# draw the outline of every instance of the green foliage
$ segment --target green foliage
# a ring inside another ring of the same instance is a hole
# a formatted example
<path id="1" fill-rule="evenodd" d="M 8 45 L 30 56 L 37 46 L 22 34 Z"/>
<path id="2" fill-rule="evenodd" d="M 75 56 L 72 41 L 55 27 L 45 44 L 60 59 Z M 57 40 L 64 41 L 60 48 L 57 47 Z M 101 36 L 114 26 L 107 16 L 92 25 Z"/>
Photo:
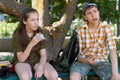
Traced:
<path id="1" fill-rule="evenodd" d="M 6 21 L 2 21 L 1 23 L 0 21 L 0 37 L 12 37 L 13 32 L 16 28 L 18 24 L 18 22 L 14 23 L 7 23 Z"/>
<path id="2" fill-rule="evenodd" d="M 54 0 L 50 0 L 49 3 L 49 7 L 51 19 L 51 22 L 54 22 L 59 20 L 62 15 L 63 9 L 65 4 L 64 0 L 58 0 L 54 2 Z"/>
<path id="3" fill-rule="evenodd" d="M 116 23 L 118 18 L 120 17 L 120 11 L 116 10 L 116 5 L 117 7 L 116 0 L 79 0 L 76 13 L 75 16 L 77 19 L 79 16 L 80 20 L 82 17 L 82 9 L 83 3 L 85 3 L 87 1 L 95 1 L 98 6 L 99 10 L 100 10 L 100 14 L 101 18 L 102 21 L 109 20 L 114 23 Z M 120 0 L 119 3 L 120 5 Z"/>
<path id="4" fill-rule="evenodd" d="M 14 52 L 0 52 L 0 54 L 3 54 L 0 56 L 0 60 L 10 61 L 11 62 L 13 60 Z M 4 54 L 4 55 L 3 55 Z"/>
<path id="5" fill-rule="evenodd" d="M 112 22 L 116 23 L 114 22 L 117 22 L 118 17 L 120 17 L 120 11 L 117 11 L 116 8 L 116 1 L 114 0 L 110 1 L 112 0 L 107 1 L 109 0 L 99 0 L 101 1 L 97 2 L 99 10 L 100 10 L 101 14 L 100 13 L 102 20 L 106 20 L 108 17 Z"/>
<path id="6" fill-rule="evenodd" d="M 12 61 L 13 57 L 14 56 L 9 55 L 7 56 L 3 56 L 1 60 L 10 61 Z"/>
<path id="7" fill-rule="evenodd" d="M 120 40 L 116 40 L 116 44 L 118 57 L 118 64 L 120 68 Z"/>
<path id="8" fill-rule="evenodd" d="M 75 29 L 80 26 L 84 25 L 84 21 L 82 19 L 76 18 L 78 19 L 74 19 L 71 24 L 70 29 L 68 33 L 68 35 L 71 35 L 74 29 Z"/>
<path id="9" fill-rule="evenodd" d="M 7 21 L 12 22 L 18 22 L 18 18 L 12 16 L 8 16 L 9 20 Z"/>
<path id="10" fill-rule="evenodd" d="M 117 51 L 120 51 L 120 40 L 118 39 L 119 40 L 114 40 L 116 41 Z"/>
<path id="11" fill-rule="evenodd" d="M 78 3 L 77 8 L 75 14 L 75 18 L 83 19 L 82 18 L 82 9 L 83 3 L 90 1 L 95 1 L 98 6 L 98 7 L 100 11 L 101 20 L 103 21 L 108 20 L 108 23 L 110 21 L 114 23 L 116 23 L 118 18 L 120 17 L 120 11 L 116 10 L 116 6 L 117 6 L 116 0 L 78 0 Z M 49 0 L 49 7 L 50 11 L 51 21 L 52 22 L 59 20 L 62 15 L 62 13 L 64 8 L 65 2 L 65 0 Z M 120 0 L 119 3 L 120 5 Z"/>
<path id="12" fill-rule="evenodd" d="M 31 2 L 33 1 L 29 0 L 25 0 L 25 2 L 30 8 L 31 6 L 32 3 Z"/>
<path id="13" fill-rule="evenodd" d="M 97 4 L 100 11 L 101 20 L 103 21 L 107 21 L 106 20 L 113 22 L 111 23 L 116 23 L 118 19 L 119 17 L 120 19 L 120 11 L 117 11 L 116 8 L 116 0 L 78 0 L 78 3 L 76 11 L 74 15 L 74 18 L 80 20 L 82 19 L 82 9 L 83 3 L 87 2 L 88 1 L 95 1 Z M 50 12 L 49 13 L 51 17 L 51 23 L 59 20 L 63 14 L 62 15 L 64 7 L 66 2 L 64 1 L 66 0 L 48 0 L 49 2 L 49 8 Z M 7 21 L 11 22 L 15 22 L 15 24 L 18 20 L 17 18 L 9 16 L 9 20 Z M 25 0 L 25 3 L 29 6 L 31 7 L 31 0 Z M 0 34 L 9 35 L 9 33 L 7 33 L 4 31 L 5 32 L 0 32 Z M 80 23 L 72 25 L 72 26 L 76 26 L 83 23 L 81 23 L 80 21 Z M 120 0 L 119 3 L 120 5 Z"/>

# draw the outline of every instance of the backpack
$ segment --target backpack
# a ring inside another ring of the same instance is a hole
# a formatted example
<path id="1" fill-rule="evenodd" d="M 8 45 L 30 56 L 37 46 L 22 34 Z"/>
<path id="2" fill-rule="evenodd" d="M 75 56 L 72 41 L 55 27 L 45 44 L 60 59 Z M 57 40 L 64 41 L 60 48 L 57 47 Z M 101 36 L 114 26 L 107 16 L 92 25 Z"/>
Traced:
<path id="1" fill-rule="evenodd" d="M 9 61 L 0 61 L 0 77 L 4 77 L 2 78 L 7 77 L 8 77 L 11 72 L 14 72 L 14 68 L 13 64 Z"/>
<path id="2" fill-rule="evenodd" d="M 52 64 L 57 71 L 60 72 L 69 72 L 71 64 L 74 62 L 77 57 L 77 56 L 79 52 L 79 42 L 77 38 L 77 32 L 74 30 L 69 42 L 68 43 L 64 50 L 61 50 L 59 53 L 55 62 L 52 62 Z"/>
<path id="3" fill-rule="evenodd" d="M 2 66 L 0 69 L 0 77 L 6 76 L 8 73 L 9 68 L 6 66 Z"/>

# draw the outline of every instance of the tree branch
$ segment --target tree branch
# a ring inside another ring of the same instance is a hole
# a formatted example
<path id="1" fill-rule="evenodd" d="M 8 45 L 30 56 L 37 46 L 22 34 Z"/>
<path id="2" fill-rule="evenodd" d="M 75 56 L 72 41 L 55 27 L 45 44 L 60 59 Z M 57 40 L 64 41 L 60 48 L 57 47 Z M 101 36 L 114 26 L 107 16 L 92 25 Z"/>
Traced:
<path id="1" fill-rule="evenodd" d="M 78 0 L 66 0 L 66 5 L 64 9 L 64 13 L 60 21 L 62 23 L 67 26 L 65 26 L 68 30 L 68 28 L 70 25 L 73 19 L 74 15 L 74 13 L 76 10 Z M 69 16 L 69 17 L 68 18 L 68 16 Z"/>
<path id="2" fill-rule="evenodd" d="M 67 29 L 65 30 L 68 30 L 73 19 L 74 15 L 74 13 L 76 10 L 78 0 L 66 0 L 66 5 L 65 6 L 63 15 L 59 21 L 53 23 L 52 26 L 53 27 L 55 28 L 63 26 Z"/>
<path id="3" fill-rule="evenodd" d="M 0 0 L 0 11 L 4 13 L 8 14 L 15 17 L 20 17 L 20 15 L 21 11 L 27 7 L 27 5 L 26 5 L 22 3 L 23 4 L 14 2 L 14 0 Z"/>
<path id="4" fill-rule="evenodd" d="M 50 53 L 52 54 L 48 57 L 51 59 L 53 59 L 57 58 L 58 53 L 61 48 L 62 44 L 67 33 L 70 27 L 70 25 L 73 19 L 74 13 L 76 10 L 76 8 L 78 0 L 66 0 L 66 4 L 64 9 L 64 13 L 62 17 L 59 21 L 53 23 L 52 26 L 51 32 L 52 34 L 54 44 L 53 49 L 55 49 L 53 53 Z"/>

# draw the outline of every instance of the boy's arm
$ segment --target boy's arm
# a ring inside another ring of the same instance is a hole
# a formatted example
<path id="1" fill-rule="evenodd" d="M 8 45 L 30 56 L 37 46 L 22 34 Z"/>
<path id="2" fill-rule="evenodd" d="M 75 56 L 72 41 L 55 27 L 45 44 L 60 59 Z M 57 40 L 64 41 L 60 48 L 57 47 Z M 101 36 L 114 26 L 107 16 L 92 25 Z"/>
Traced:
<path id="1" fill-rule="evenodd" d="M 118 62 L 116 50 L 116 45 L 112 35 L 112 30 L 111 32 L 110 26 L 107 26 L 105 32 L 106 30 L 107 36 L 107 40 L 110 51 L 110 59 L 112 66 L 112 79 L 110 80 L 120 80 L 120 74 L 118 72 Z"/>
<path id="2" fill-rule="evenodd" d="M 110 52 L 110 58 L 112 66 L 112 73 L 113 75 L 117 73 L 118 73 L 118 63 L 116 51 L 115 49 L 111 49 Z"/>

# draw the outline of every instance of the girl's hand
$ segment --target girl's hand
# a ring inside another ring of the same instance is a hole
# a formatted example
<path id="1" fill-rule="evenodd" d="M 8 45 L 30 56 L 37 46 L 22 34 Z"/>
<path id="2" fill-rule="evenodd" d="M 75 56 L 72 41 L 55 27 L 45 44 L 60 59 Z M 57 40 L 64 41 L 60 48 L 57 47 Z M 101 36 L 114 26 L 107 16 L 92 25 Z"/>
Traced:
<path id="1" fill-rule="evenodd" d="M 36 34 L 31 41 L 30 44 L 34 46 L 40 41 L 43 39 L 40 38 L 40 34 Z"/>
<path id="2" fill-rule="evenodd" d="M 43 67 L 39 65 L 35 71 L 35 77 L 36 79 L 40 78 L 43 74 Z"/>

